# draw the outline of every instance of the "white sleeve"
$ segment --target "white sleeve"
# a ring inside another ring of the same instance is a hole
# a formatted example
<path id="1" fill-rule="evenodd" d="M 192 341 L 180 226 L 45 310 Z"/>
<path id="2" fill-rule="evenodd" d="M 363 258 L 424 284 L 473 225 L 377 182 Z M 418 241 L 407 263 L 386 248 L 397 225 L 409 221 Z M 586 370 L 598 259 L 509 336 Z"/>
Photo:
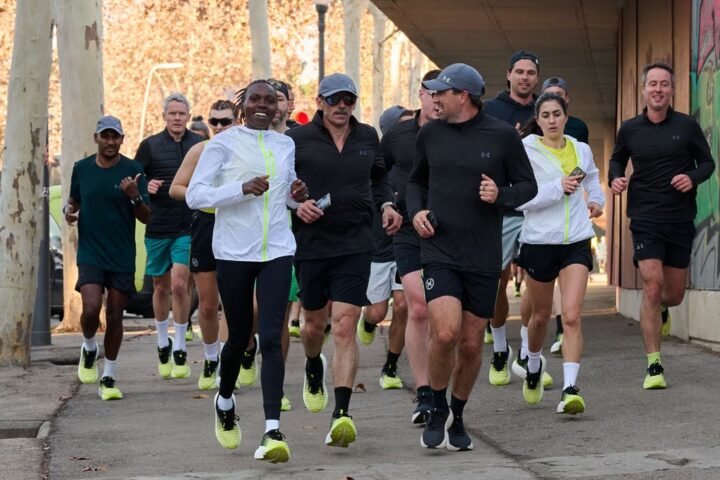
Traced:
<path id="1" fill-rule="evenodd" d="M 562 188 L 561 180 L 560 176 L 556 179 L 538 185 L 538 194 L 531 200 L 515 209 L 519 211 L 525 211 L 543 208 L 558 202 L 563 198 L 564 192 Z"/>
<path id="2" fill-rule="evenodd" d="M 223 207 L 241 202 L 254 196 L 250 194 L 246 195 L 242 194 L 242 182 L 237 181 L 216 187 L 214 182 L 230 152 L 218 141 L 211 140 L 206 145 L 195 169 L 186 193 L 186 204 L 192 209 Z"/>
<path id="3" fill-rule="evenodd" d="M 595 165 L 592 152 L 589 146 L 583 143 L 578 143 L 584 151 L 582 156 L 584 163 L 583 168 L 586 173 L 586 177 L 582 180 L 582 185 L 588 194 L 588 203 L 592 202 L 597 204 L 601 207 L 605 206 L 606 197 L 600 182 L 599 175 L 599 171 Z"/>

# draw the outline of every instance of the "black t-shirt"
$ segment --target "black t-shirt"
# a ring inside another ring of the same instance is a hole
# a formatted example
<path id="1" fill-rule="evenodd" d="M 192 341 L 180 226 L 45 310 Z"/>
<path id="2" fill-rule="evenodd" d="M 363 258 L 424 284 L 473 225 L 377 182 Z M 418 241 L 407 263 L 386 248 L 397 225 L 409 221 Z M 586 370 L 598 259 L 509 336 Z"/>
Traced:
<path id="1" fill-rule="evenodd" d="M 431 210 L 437 219 L 438 227 L 433 238 L 420 240 L 422 264 L 444 264 L 463 271 L 497 273 L 501 272 L 502 246 L 502 209 L 520 206 L 533 198 L 537 192 L 537 184 L 527 155 L 519 135 L 515 128 L 480 111 L 475 117 L 463 123 L 453 124 L 441 121 L 430 121 L 420 129 L 417 139 L 417 159 L 408 182 L 406 199 L 410 217 L 425 209 Z M 484 203 L 478 195 L 483 173 L 493 179 L 500 190 L 495 204 Z"/>
<path id="2" fill-rule="evenodd" d="M 627 216 L 632 219 L 642 219 L 672 223 L 694 220 L 697 209 L 695 197 L 698 185 L 710 177 L 715 167 L 709 146 L 700 127 L 693 117 L 669 109 L 667 117 L 657 125 L 648 118 L 644 109 L 643 113 L 622 123 L 617 135 L 615 147 L 609 162 L 608 185 L 615 179 L 624 176 L 628 160 L 632 156 L 633 172 L 629 180 L 627 204 Z M 677 190 L 671 185 L 672 178 L 679 174 L 687 174 L 693 182 L 693 189 L 685 194 Z"/>
<path id="3" fill-rule="evenodd" d="M 571 136 L 577 140 L 584 143 L 588 143 L 589 139 L 589 131 L 587 126 L 584 121 L 576 117 L 569 116 L 564 130 L 564 134 Z"/>
<path id="4" fill-rule="evenodd" d="M 295 141 L 296 148 L 295 167 L 297 177 L 306 183 L 310 198 L 317 200 L 329 193 L 331 197 L 331 204 L 320 219 L 309 225 L 293 215 L 293 229 L 296 235 L 297 247 L 295 258 L 299 260 L 321 259 L 374 251 L 372 221 L 374 211 L 378 211 L 383 203 L 392 201 L 393 194 L 381 154 L 377 133 L 372 126 L 360 123 L 352 116 L 350 123 L 351 128 L 341 153 L 337 148 L 330 134 L 324 126 L 322 120 L 322 112 L 317 112 L 311 123 L 289 130 L 286 134 Z"/>

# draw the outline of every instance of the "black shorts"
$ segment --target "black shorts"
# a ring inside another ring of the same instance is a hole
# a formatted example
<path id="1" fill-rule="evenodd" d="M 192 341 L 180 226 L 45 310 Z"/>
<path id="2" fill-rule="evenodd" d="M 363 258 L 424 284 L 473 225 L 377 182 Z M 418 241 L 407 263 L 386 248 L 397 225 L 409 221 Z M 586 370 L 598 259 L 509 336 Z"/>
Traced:
<path id="1" fill-rule="evenodd" d="M 457 298 L 461 301 L 462 309 L 482 318 L 493 318 L 498 288 L 500 273 L 495 274 L 460 271 L 445 265 L 435 264 L 424 264 L 423 269 L 423 280 L 426 302 L 429 303 L 433 300 L 445 296 L 451 296 Z"/>
<path id="2" fill-rule="evenodd" d="M 365 306 L 370 304 L 367 298 L 367 292 L 370 274 L 371 252 L 363 253 L 317 260 L 296 260 L 295 265 L 299 288 L 298 295 L 304 309 L 312 311 L 322 309 L 330 299 L 357 306 Z"/>
<path id="3" fill-rule="evenodd" d="M 422 266 L 420 258 L 420 246 L 407 243 L 394 242 L 393 248 L 397 269 L 397 273 L 400 278 L 410 273 L 422 270 Z"/>
<path id="4" fill-rule="evenodd" d="M 633 219 L 630 223 L 630 228 L 632 235 L 634 251 L 633 262 L 637 268 L 639 260 L 658 259 L 662 261 L 663 265 L 681 269 L 685 269 L 689 266 L 695 232 L 695 226 L 693 221 L 677 223 L 661 223 L 650 221 Z"/>
<path id="5" fill-rule="evenodd" d="M 101 285 L 104 289 L 114 289 L 129 296 L 133 296 L 136 292 L 134 281 L 134 272 L 113 272 L 102 269 L 94 265 L 84 264 L 78 266 L 78 279 L 74 290 L 80 292 L 80 288 L 84 285 L 89 284 Z"/>
<path id="6" fill-rule="evenodd" d="M 212 272 L 216 270 L 216 263 L 212 248 L 212 243 L 215 218 L 215 214 L 208 213 L 201 211 L 195 211 L 193 217 L 191 227 L 190 272 Z"/>
<path id="7" fill-rule="evenodd" d="M 589 271 L 593 269 L 593 264 L 590 239 L 568 244 L 555 245 L 551 244 L 522 244 L 519 259 L 518 265 L 525 270 L 532 279 L 539 282 L 553 282 L 558 276 L 560 271 L 570 265 L 575 264 L 585 265 Z"/>

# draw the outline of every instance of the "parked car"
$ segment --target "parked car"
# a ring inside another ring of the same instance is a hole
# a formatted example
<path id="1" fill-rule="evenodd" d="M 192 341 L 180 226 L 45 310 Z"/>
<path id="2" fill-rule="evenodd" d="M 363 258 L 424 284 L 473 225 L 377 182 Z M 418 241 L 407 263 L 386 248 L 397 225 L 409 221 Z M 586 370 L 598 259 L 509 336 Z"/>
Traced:
<path id="1" fill-rule="evenodd" d="M 62 214 L 60 186 L 51 186 L 49 190 L 49 204 L 50 218 L 49 224 L 51 263 L 51 315 L 57 314 L 62 319 L 64 315 L 63 308 L 63 264 L 61 224 L 64 219 Z M 136 225 L 135 239 L 136 243 L 136 260 L 135 283 L 137 294 L 130 298 L 126 306 L 126 312 L 139 315 L 148 318 L 154 317 L 152 302 L 153 286 L 152 277 L 145 275 L 146 251 L 144 243 L 145 225 L 138 221 Z"/>

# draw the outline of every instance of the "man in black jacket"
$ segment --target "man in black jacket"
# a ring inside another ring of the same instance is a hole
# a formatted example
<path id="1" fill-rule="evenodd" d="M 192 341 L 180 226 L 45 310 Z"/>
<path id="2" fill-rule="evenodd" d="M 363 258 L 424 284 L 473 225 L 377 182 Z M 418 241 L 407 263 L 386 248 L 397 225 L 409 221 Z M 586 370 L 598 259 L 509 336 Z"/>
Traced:
<path id="1" fill-rule="evenodd" d="M 515 208 L 532 199 L 537 192 L 537 184 L 519 135 L 513 127 L 482 112 L 483 105 L 480 98 L 484 92 L 484 81 L 476 69 L 464 64 L 453 64 L 444 69 L 435 80 L 423 82 L 425 88 L 434 92 L 433 98 L 441 120 L 427 123 L 418 132 L 416 161 L 407 185 L 407 207 L 415 229 L 421 237 L 421 259 L 432 334 L 430 342 L 430 379 L 434 405 L 420 441 L 426 448 L 447 448 L 451 450 L 470 450 L 474 444 L 464 428 L 462 414 L 481 366 L 482 332 L 494 312 L 498 281 L 502 268 L 502 208 Z M 453 380 L 451 402 L 448 407 L 447 389 L 452 374 Z"/>
<path id="2" fill-rule="evenodd" d="M 173 179 L 189 149 L 204 138 L 186 129 L 186 125 L 190 117 L 190 104 L 182 94 L 176 93 L 165 98 L 163 105 L 163 116 L 166 126 L 164 130 L 145 139 L 140 143 L 135 159 L 142 164 L 146 174 L 151 201 L 152 215 L 146 229 L 145 242 L 147 253 L 146 274 L 153 277 L 153 305 L 156 321 L 159 363 L 158 370 L 161 377 L 186 378 L 191 374 L 187 359 L 185 340 L 190 302 L 188 285 L 189 277 L 191 212 L 185 203 L 170 198 L 169 189 Z M 168 337 L 168 322 L 171 293 L 172 299 L 173 322 L 175 329 L 174 343 Z"/>
<path id="3" fill-rule="evenodd" d="M 628 188 L 627 209 L 634 246 L 634 261 L 643 280 L 643 296 L 640 312 L 640 321 L 648 366 L 643 385 L 644 389 L 663 389 L 667 386 L 660 357 L 661 331 L 664 319 L 669 328 L 669 306 L 679 305 L 683 299 L 695 231 L 696 197 L 697 186 L 710 177 L 714 169 L 714 163 L 709 146 L 700 127 L 692 117 L 675 111 L 670 106 L 674 92 L 675 77 L 671 67 L 663 63 L 655 63 L 645 67 L 642 76 L 642 93 L 646 106 L 641 114 L 624 122 L 619 129 L 614 150 L 609 163 L 608 183 L 615 195 L 619 195 Z M 633 172 L 629 181 L 625 172 L 629 157 L 633 161 Z"/>
<path id="4" fill-rule="evenodd" d="M 373 209 L 382 210 L 383 226 L 388 234 L 395 234 L 403 221 L 392 205 L 393 195 L 381 155 L 377 133 L 373 127 L 358 122 L 352 114 L 358 97 L 354 82 L 345 74 L 331 74 L 321 81 L 316 101 L 318 110 L 311 123 L 287 131 L 296 144 L 296 175 L 307 184 L 310 199 L 298 207 L 293 222 L 297 244 L 295 259 L 300 299 L 306 313 L 302 339 L 307 359 L 303 396 L 304 403 L 311 412 L 321 412 L 328 402 L 325 384 L 326 361 L 321 352 L 327 315 L 326 306 L 332 299 L 332 330 L 335 347 L 333 370 L 336 403 L 326 445 L 346 447 L 356 439 L 356 430 L 348 409 L 358 363 L 358 347 L 356 341 L 356 328 L 362 307 L 369 303 L 366 295 L 373 247 L 372 223 Z"/>

